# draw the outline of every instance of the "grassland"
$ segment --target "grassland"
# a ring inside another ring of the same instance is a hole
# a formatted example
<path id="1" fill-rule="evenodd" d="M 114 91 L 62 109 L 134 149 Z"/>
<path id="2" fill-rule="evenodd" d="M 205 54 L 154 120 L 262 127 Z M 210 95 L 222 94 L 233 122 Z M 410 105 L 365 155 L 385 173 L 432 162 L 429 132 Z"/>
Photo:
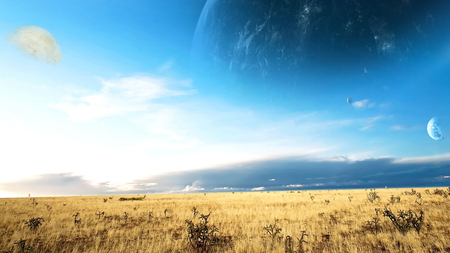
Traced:
<path id="1" fill-rule="evenodd" d="M 211 213 L 208 220 L 209 230 L 213 224 L 218 230 L 215 234 L 216 243 L 210 252 L 391 252 L 450 252 L 450 202 L 448 197 L 449 189 L 440 188 L 445 194 L 438 195 L 434 193 L 435 188 L 429 189 L 430 194 L 426 194 L 425 189 L 416 189 L 416 194 L 408 194 L 412 189 L 376 189 L 379 199 L 374 199 L 372 204 L 368 199 L 369 190 L 338 190 L 273 192 L 177 194 L 167 195 L 127 196 L 101 196 L 57 197 L 29 198 L 1 199 L 0 206 L 0 252 L 169 252 L 197 252 L 188 241 L 187 220 L 197 225 L 201 223 L 200 215 Z M 413 210 L 417 215 L 423 210 L 423 220 L 419 232 L 412 226 L 405 234 L 395 227 L 391 219 L 381 213 L 389 209 L 396 215 L 399 210 Z M 29 226 L 31 218 L 43 218 L 43 224 L 34 229 Z M 281 228 L 281 232 L 270 234 L 270 228 Z M 118 201 L 122 198 L 142 198 L 142 200 Z M 400 202 L 390 199 L 392 195 L 400 197 Z M 200 212 L 194 216 L 193 207 Z M 303 243 L 298 243 L 303 233 Z M 422 201 L 418 198 L 417 193 L 421 193 Z M 380 210 L 377 216 L 376 208 Z"/>

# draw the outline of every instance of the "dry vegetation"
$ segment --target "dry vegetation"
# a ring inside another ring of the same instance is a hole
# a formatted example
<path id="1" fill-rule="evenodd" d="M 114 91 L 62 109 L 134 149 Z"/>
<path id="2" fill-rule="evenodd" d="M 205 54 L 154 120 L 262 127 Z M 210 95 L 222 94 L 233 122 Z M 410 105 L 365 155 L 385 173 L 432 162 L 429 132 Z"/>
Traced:
<path id="1" fill-rule="evenodd" d="M 448 188 L 433 189 L 402 189 L 352 190 L 228 193 L 150 195 L 145 197 L 127 196 L 110 196 L 4 199 L 0 208 L 0 252 L 201 252 L 363 252 L 450 252 L 450 201 Z"/>

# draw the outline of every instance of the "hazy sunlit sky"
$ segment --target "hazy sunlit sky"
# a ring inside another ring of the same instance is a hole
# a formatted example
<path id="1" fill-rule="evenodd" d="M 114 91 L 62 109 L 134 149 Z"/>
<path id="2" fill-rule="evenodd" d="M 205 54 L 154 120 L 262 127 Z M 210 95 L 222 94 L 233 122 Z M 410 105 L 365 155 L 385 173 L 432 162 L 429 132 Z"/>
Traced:
<path id="1" fill-rule="evenodd" d="M 450 185 L 450 146 L 447 139 L 433 140 L 427 132 L 427 123 L 434 117 L 439 117 L 443 134 L 450 134 L 450 107 L 448 103 L 450 74 L 450 24 L 437 24 L 433 38 L 442 39 L 423 60 L 395 60 L 397 56 L 390 56 L 396 65 L 369 63 L 356 68 L 356 72 L 319 72 L 325 81 L 315 81 L 315 76 L 306 78 L 284 74 L 283 69 L 269 73 L 268 77 L 234 71 L 230 61 L 237 62 L 236 58 L 221 58 L 211 61 L 200 54 L 210 55 L 210 49 L 199 42 L 214 35 L 203 30 L 212 19 L 211 13 L 203 10 L 207 0 L 121 1 L 53 1 L 0 1 L 0 38 L 4 38 L 13 30 L 26 25 L 40 26 L 52 33 L 61 47 L 62 63 L 50 64 L 30 57 L 5 40 L 0 41 L 0 197 L 57 195 L 158 193 L 163 192 L 281 190 L 300 189 L 441 186 Z M 236 45 L 231 37 L 224 36 L 220 39 L 247 53 L 258 47 L 257 33 L 247 27 L 248 36 L 236 33 Z M 436 44 L 408 41 L 412 50 Z M 388 22 L 382 30 L 385 35 L 390 35 Z M 233 18 L 231 11 L 230 18 L 217 19 L 224 23 Z M 269 27 L 262 23 L 257 32 Z M 240 48 L 238 39 L 246 39 Z M 378 54 L 389 53 L 378 48 Z M 440 18 L 431 15 L 436 23 Z M 315 64 L 322 64 L 319 56 Z"/>

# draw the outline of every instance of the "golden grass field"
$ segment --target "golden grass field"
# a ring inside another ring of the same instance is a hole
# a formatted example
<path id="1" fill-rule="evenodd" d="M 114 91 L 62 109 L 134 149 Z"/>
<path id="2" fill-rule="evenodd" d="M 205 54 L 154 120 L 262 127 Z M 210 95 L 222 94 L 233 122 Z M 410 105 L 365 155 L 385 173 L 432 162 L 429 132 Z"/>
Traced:
<path id="1" fill-rule="evenodd" d="M 211 212 L 208 225 L 215 225 L 219 230 L 216 234 L 219 240 L 212 252 L 287 252 L 285 246 L 287 236 L 291 236 L 295 252 L 379 252 L 450 252 L 450 198 L 433 194 L 434 188 L 429 188 L 430 194 L 425 193 L 426 187 L 415 190 L 422 195 L 423 205 L 416 204 L 417 196 L 401 194 L 412 189 L 377 189 L 381 200 L 370 203 L 366 195 L 370 190 L 337 190 L 278 192 L 217 193 L 154 195 L 148 195 L 141 201 L 119 201 L 120 196 L 49 197 L 35 198 L 36 205 L 32 204 L 33 198 L 18 198 L 0 199 L 0 252 L 28 252 L 20 249 L 18 242 L 23 239 L 30 252 L 197 252 L 189 245 L 186 220 L 191 220 L 196 224 L 200 222 L 199 215 L 194 219 L 192 208 L 196 207 L 200 214 L 207 214 Z M 383 209 L 392 195 L 401 197 L 401 202 L 388 205 L 395 215 L 400 210 L 424 211 L 424 219 L 420 234 L 413 228 L 404 235 L 397 230 L 389 218 L 379 214 L 381 230 L 377 233 L 366 226 L 366 222 L 377 216 L 375 208 Z M 36 230 L 32 230 L 24 223 L 34 217 L 42 217 L 45 221 Z M 273 238 L 265 231 L 264 226 L 275 224 L 283 230 Z M 305 230 L 303 249 L 298 249 L 298 239 L 301 235 Z M 80 224 L 75 224 L 73 215 L 79 211 Z M 98 219 L 97 211 L 104 211 L 105 215 Z M 148 217 L 149 210 L 153 212 L 153 218 Z M 128 212 L 128 219 L 124 220 L 124 212 Z M 446 188 L 438 188 L 447 192 Z M 351 202 L 348 196 L 353 196 Z M 311 195 L 315 196 L 313 201 Z"/>

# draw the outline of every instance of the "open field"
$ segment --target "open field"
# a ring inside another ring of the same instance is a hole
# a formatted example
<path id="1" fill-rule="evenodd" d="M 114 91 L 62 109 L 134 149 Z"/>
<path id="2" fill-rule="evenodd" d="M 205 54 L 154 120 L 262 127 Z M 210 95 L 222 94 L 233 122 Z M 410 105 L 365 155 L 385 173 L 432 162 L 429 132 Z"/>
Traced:
<path id="1" fill-rule="evenodd" d="M 450 202 L 448 196 L 450 189 L 442 188 L 434 195 L 436 188 L 421 188 L 414 194 L 411 189 L 376 189 L 379 199 L 373 198 L 372 204 L 367 197 L 374 191 L 366 190 L 340 190 L 269 192 L 186 194 L 134 196 L 101 196 L 57 197 L 31 198 L 0 199 L 0 252 L 187 252 L 196 252 L 189 241 L 188 224 L 192 225 L 191 236 L 195 236 L 195 225 L 201 224 L 200 214 L 210 214 L 206 226 L 210 228 L 214 225 L 219 230 L 213 234 L 208 229 L 209 236 L 215 243 L 211 252 L 394 252 L 450 252 Z M 403 232 L 394 226 L 394 222 L 385 214 L 390 209 Z M 397 216 L 400 210 L 412 212 L 403 219 Z M 122 197 L 135 197 L 143 200 L 118 201 Z M 41 226 L 36 218 L 34 228 L 29 219 L 42 217 Z M 392 195 L 400 197 L 400 202 L 396 199 L 389 200 Z M 300 245 L 302 230 L 306 234 Z M 198 210 L 198 214 L 192 211 L 194 206 Z M 423 210 L 423 221 L 419 218 Z M 422 201 L 416 194 L 421 193 Z M 282 228 L 277 234 L 276 228 Z M 292 238 L 290 244 L 287 235 Z"/>

